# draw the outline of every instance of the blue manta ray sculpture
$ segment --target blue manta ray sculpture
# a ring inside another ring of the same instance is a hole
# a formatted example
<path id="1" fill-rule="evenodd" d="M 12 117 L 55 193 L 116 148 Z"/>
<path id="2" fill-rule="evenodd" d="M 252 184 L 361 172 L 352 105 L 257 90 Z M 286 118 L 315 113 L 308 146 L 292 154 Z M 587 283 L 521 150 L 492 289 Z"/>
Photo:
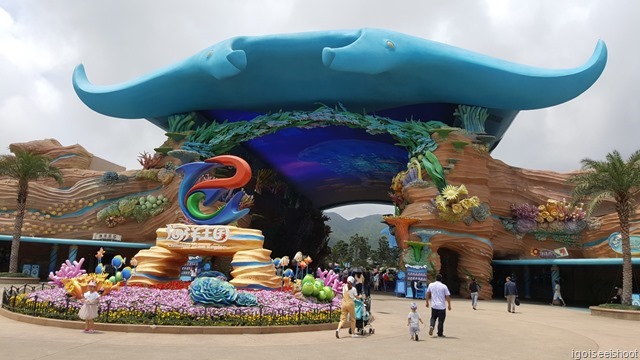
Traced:
<path id="1" fill-rule="evenodd" d="M 98 86 L 88 81 L 83 65 L 78 65 L 73 74 L 73 86 L 80 99 L 92 109 L 105 115 L 122 118 L 155 118 L 197 110 L 224 109 L 263 112 L 283 110 L 309 110 L 317 107 L 317 103 L 332 105 L 339 102 L 352 111 L 375 111 L 415 104 L 442 103 L 473 105 L 493 109 L 514 111 L 549 107 L 568 101 L 588 89 L 601 75 L 607 61 L 607 50 L 604 42 L 599 41 L 591 58 L 584 65 L 571 69 L 544 69 L 505 61 L 440 43 L 387 30 L 366 28 L 357 30 L 330 31 L 233 38 L 220 42 L 180 62 L 130 81 L 116 85 Z"/>

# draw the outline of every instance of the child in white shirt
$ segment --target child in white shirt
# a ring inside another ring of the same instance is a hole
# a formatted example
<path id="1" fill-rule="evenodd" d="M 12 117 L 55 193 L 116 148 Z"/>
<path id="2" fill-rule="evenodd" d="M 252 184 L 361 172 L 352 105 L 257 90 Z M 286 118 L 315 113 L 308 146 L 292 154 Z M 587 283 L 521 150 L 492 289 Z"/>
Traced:
<path id="1" fill-rule="evenodd" d="M 411 303 L 411 311 L 408 315 L 407 322 L 407 326 L 409 326 L 411 340 L 419 341 L 418 336 L 420 324 L 424 324 L 423 320 L 417 311 L 417 307 L 416 303 Z"/>

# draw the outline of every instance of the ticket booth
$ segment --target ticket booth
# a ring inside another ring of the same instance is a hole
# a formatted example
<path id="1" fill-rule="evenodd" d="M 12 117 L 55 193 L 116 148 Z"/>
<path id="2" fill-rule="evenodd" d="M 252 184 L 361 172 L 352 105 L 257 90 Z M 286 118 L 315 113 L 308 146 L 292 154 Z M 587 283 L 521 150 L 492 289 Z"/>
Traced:
<path id="1" fill-rule="evenodd" d="M 426 299 L 427 277 L 427 266 L 416 266 L 406 265 L 406 271 L 407 269 L 406 278 L 406 289 L 405 293 L 406 298 L 414 298 L 414 292 L 416 292 L 416 298 L 421 299 Z"/>

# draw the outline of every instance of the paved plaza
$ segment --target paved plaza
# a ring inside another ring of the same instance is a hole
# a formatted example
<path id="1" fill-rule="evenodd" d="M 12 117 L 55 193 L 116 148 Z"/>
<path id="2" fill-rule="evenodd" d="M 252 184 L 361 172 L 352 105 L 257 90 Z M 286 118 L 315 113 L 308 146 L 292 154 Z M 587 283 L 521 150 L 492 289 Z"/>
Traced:
<path id="1" fill-rule="evenodd" d="M 391 294 L 373 294 L 372 307 L 374 334 L 359 338 L 349 337 L 347 328 L 341 331 L 342 338 L 336 340 L 334 330 L 280 334 L 220 335 L 154 334 L 101 331 L 94 334 L 84 334 L 80 330 L 28 324 L 0 316 L 0 359 L 20 360 L 25 359 L 69 360 L 78 359 L 133 359 L 137 360 L 186 359 L 386 359 L 565 359 L 578 358 L 579 352 L 612 350 L 614 354 L 608 358 L 622 358 L 624 351 L 631 352 L 631 358 L 637 358 L 640 347 L 640 322 L 591 316 L 588 309 L 523 303 L 514 314 L 506 312 L 506 302 L 498 300 L 480 301 L 476 312 L 471 308 L 470 299 L 452 299 L 452 311 L 448 312 L 445 324 L 445 338 L 428 337 L 428 328 L 423 328 L 418 342 L 410 341 L 406 319 L 412 300 L 396 297 Z M 419 312 L 428 324 L 429 309 L 425 308 L 423 300 L 418 300 Z"/>

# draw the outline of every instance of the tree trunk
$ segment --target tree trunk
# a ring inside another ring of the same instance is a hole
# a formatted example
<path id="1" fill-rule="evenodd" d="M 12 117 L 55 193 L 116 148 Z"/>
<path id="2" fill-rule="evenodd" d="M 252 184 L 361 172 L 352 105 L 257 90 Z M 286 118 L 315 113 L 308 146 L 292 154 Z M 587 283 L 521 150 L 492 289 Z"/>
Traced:
<path id="1" fill-rule="evenodd" d="M 632 278 L 633 274 L 632 269 L 631 251 L 629 231 L 630 227 L 629 222 L 631 211 L 633 207 L 629 201 L 626 201 L 619 205 L 618 210 L 621 232 L 621 240 L 623 260 L 622 273 L 622 299 L 621 303 L 624 305 L 632 305 Z"/>
<path id="2" fill-rule="evenodd" d="M 12 240 L 10 258 L 9 273 L 18 273 L 18 265 L 20 241 L 22 228 L 24 220 L 24 216 L 26 208 L 26 202 L 28 194 L 28 181 L 20 180 L 18 184 L 17 210 L 17 214 L 15 219 L 13 236 Z"/>

